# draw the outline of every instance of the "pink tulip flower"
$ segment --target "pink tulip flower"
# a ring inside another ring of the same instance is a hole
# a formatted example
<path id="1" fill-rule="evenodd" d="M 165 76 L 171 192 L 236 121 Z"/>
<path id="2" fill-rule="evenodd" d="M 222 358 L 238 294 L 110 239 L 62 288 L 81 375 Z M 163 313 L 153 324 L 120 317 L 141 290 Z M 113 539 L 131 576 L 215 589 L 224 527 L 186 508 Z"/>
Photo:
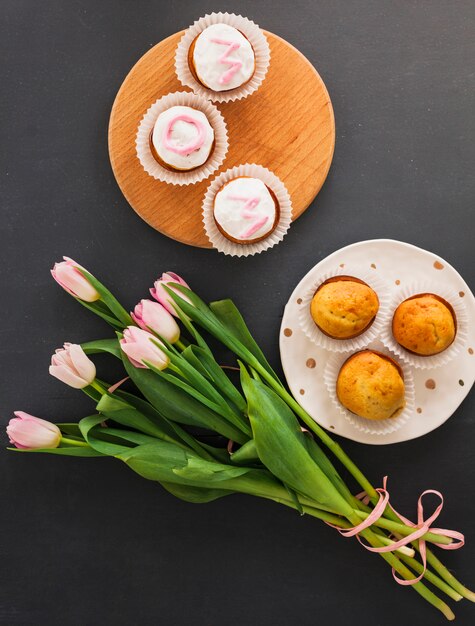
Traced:
<path id="1" fill-rule="evenodd" d="M 150 330 L 158 334 L 171 343 L 175 343 L 180 338 L 180 328 L 170 313 L 159 303 L 151 300 L 143 299 L 140 303 L 135 306 L 134 312 L 131 312 L 131 317 L 138 326 L 144 330 Z"/>
<path id="2" fill-rule="evenodd" d="M 80 389 L 89 385 L 95 380 L 96 370 L 94 363 L 90 360 L 84 352 L 81 346 L 77 344 L 65 343 L 63 348 L 56 350 L 51 359 L 51 364 L 49 368 L 49 373 L 60 380 L 73 388 Z"/>
<path id="3" fill-rule="evenodd" d="M 58 427 L 54 424 L 21 411 L 14 411 L 16 417 L 11 419 L 6 429 L 7 434 L 11 443 L 20 449 L 58 448 L 61 438 L 61 433 Z"/>
<path id="4" fill-rule="evenodd" d="M 157 338 L 149 332 L 134 326 L 129 326 L 124 330 L 123 337 L 120 341 L 121 348 L 135 367 L 142 368 L 147 368 L 148 366 L 144 364 L 144 361 L 148 361 L 158 369 L 161 370 L 165 369 L 169 363 L 169 358 L 154 342 L 160 342 Z"/>
<path id="5" fill-rule="evenodd" d="M 81 273 L 77 268 L 85 269 L 68 257 L 63 257 L 64 261 L 55 264 L 51 273 L 56 282 L 64 289 L 73 296 L 86 302 L 92 302 L 99 299 L 100 295 L 97 291 Z"/>
<path id="6" fill-rule="evenodd" d="M 150 289 L 151 296 L 165 307 L 171 314 L 177 316 L 177 312 L 173 301 L 163 287 L 169 283 L 176 283 L 189 288 L 188 284 L 179 276 L 172 272 L 167 272 L 162 274 L 161 278 L 157 279 L 154 284 L 154 287 Z M 168 287 L 187 302 L 191 302 L 184 294 L 173 287 Z"/>

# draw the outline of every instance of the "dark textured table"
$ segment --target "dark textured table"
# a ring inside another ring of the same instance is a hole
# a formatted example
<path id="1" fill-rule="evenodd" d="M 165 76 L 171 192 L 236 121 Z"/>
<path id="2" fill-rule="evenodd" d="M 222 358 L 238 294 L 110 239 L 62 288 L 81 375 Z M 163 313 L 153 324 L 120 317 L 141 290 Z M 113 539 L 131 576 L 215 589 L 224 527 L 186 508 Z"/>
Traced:
<path id="1" fill-rule="evenodd" d="M 473 288 L 475 120 L 474 111 L 475 4 L 471 1 L 321 0 L 223 2 L 95 0 L 2 0 L 1 7 L 1 282 L 2 304 L 0 376 L 2 425 L 16 408 L 57 421 L 76 420 L 93 411 L 87 398 L 48 376 L 49 354 L 63 342 L 100 338 L 109 332 L 102 322 L 81 309 L 52 282 L 48 268 L 65 253 L 101 277 L 129 307 L 141 299 L 158 273 L 173 268 L 207 299 L 233 296 L 274 365 L 279 366 L 277 333 L 283 307 L 296 282 L 315 263 L 334 250 L 357 240 L 386 237 L 407 241 L 433 251 L 453 264 Z M 186 505 L 112 460 L 81 460 L 0 452 L 2 509 L 0 561 L 0 623 L 7 625 L 78 626 L 102 624 L 127 625 L 260 626 L 440 624 L 443 620 L 411 590 L 397 586 L 384 562 L 322 524 L 270 503 L 237 496 L 206 505 Z M 235 260 L 210 251 L 185 247 L 154 232 L 128 207 L 113 178 L 107 155 L 107 120 L 116 91 L 133 63 L 157 41 L 182 28 L 209 10 L 239 11 L 296 45 L 318 68 L 331 94 L 337 123 L 336 153 L 328 180 L 311 208 L 294 224 L 284 244 L 256 258 Z M 442 490 L 447 498 L 440 525 L 459 528 L 468 536 L 463 551 L 442 554 L 444 559 L 470 586 L 475 587 L 474 471 L 475 399 L 473 392 L 446 425 L 421 439 L 388 447 L 368 447 L 343 440 L 344 446 L 376 483 L 389 473 L 395 505 L 412 516 L 418 494 L 427 486 Z M 455 606 L 459 625 L 475 623 L 475 607 L 465 601 Z M 98 360 L 99 373 L 109 366 Z"/>

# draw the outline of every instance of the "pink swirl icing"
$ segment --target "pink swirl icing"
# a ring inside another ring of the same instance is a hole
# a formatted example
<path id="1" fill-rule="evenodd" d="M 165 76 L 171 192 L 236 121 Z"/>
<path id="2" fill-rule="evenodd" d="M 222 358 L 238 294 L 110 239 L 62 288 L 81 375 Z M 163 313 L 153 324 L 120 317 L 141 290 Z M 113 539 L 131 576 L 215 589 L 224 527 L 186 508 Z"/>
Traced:
<path id="1" fill-rule="evenodd" d="M 226 84 L 230 82 L 235 73 L 239 71 L 242 66 L 242 62 L 238 59 L 233 58 L 229 56 L 234 51 L 240 48 L 241 44 L 237 42 L 232 42 L 228 40 L 214 38 L 210 41 L 219 45 L 224 45 L 228 47 L 219 59 L 219 63 L 231 65 L 229 69 L 221 75 L 218 82 L 221 84 Z"/>
<path id="2" fill-rule="evenodd" d="M 163 134 L 163 143 L 165 148 L 180 155 L 187 155 L 201 148 L 205 140 L 206 132 L 204 124 L 199 120 L 192 117 L 186 114 L 177 114 L 169 120 L 164 129 Z M 194 125 L 197 131 L 197 136 L 187 144 L 182 146 L 178 146 L 171 141 L 171 136 L 175 122 L 182 121 Z"/>
<path id="3" fill-rule="evenodd" d="M 243 233 L 239 236 L 243 239 L 247 239 L 257 232 L 258 230 L 268 222 L 268 217 L 264 217 L 254 222 L 254 223 L 250 228 Z"/>
<path id="4" fill-rule="evenodd" d="M 242 239 L 247 239 L 257 232 L 259 229 L 267 223 L 269 218 L 266 215 L 261 218 L 255 215 L 255 211 L 260 202 L 260 198 L 256 196 L 254 197 L 248 197 L 235 195 L 231 195 L 227 197 L 231 200 L 242 201 L 244 205 L 241 210 L 240 215 L 245 219 L 251 219 L 256 218 L 254 222 L 243 232 L 238 236 Z"/>

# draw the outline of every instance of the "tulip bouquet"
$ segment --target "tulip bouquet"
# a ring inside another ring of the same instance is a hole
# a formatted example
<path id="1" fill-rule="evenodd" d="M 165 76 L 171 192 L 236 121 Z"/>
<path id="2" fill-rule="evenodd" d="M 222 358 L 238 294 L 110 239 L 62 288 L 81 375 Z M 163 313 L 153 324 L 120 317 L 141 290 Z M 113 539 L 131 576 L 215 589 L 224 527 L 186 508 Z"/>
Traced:
<path id="1" fill-rule="evenodd" d="M 52 424 L 18 410 L 6 429 L 15 450 L 87 457 L 114 457 L 145 478 L 158 482 L 173 495 L 192 503 L 205 503 L 237 492 L 268 499 L 326 522 L 347 537 L 356 537 L 365 548 L 379 554 L 391 567 L 397 583 L 409 586 L 449 619 L 454 617 L 451 609 L 434 591 L 441 592 L 456 602 L 464 598 L 475 601 L 475 594 L 458 581 L 427 546 L 432 544 L 445 549 L 457 549 L 464 543 L 460 532 L 432 527 L 443 505 L 439 492 L 427 491 L 419 499 L 417 524 L 409 521 L 391 507 L 385 481 L 383 487 L 376 489 L 344 451 L 299 405 L 275 374 L 231 299 L 205 304 L 179 276 L 170 272 L 162 275 L 151 290 L 152 300 L 142 300 L 130 314 L 108 290 L 84 268 L 67 258 L 52 269 L 53 278 L 78 302 L 105 320 L 116 332 L 109 338 L 76 345 L 67 343 L 52 356 L 50 374 L 72 387 L 82 389 L 95 403 L 95 412 L 78 423 Z M 122 361 L 131 391 L 99 379 L 90 355 L 104 353 Z M 205 333 L 222 343 L 237 357 L 235 367 L 227 368 L 218 363 L 205 338 Z M 441 501 L 434 513 L 425 519 L 422 499 L 426 493 L 434 493 Z M 335 463 L 343 465 L 363 491 L 356 496 L 344 482 Z"/>

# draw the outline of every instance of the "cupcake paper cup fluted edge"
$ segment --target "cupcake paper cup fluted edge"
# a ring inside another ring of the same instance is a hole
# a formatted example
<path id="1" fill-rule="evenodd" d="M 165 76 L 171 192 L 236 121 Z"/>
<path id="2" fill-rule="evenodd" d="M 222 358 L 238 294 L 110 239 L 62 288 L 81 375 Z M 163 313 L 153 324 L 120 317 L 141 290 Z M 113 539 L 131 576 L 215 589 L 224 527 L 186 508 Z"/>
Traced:
<path id="1" fill-rule="evenodd" d="M 226 123 L 220 111 L 210 102 L 204 98 L 193 93 L 183 91 L 168 94 L 155 101 L 146 112 L 140 121 L 136 137 L 136 154 L 143 168 L 149 175 L 158 180 L 173 185 L 188 185 L 197 183 L 211 176 L 224 162 L 228 149 L 228 136 Z M 171 171 L 161 166 L 153 157 L 150 147 L 150 136 L 159 115 L 173 106 L 188 106 L 200 111 L 205 114 L 214 131 L 215 141 L 214 148 L 207 161 L 201 166 L 190 171 Z"/>
<path id="2" fill-rule="evenodd" d="M 267 40 L 262 30 L 252 21 L 240 15 L 219 12 L 208 14 L 194 22 L 185 32 L 177 47 L 175 58 L 175 68 L 178 79 L 182 85 L 192 88 L 193 92 L 216 103 L 231 102 L 245 98 L 258 90 L 265 78 L 270 62 L 270 48 Z M 196 37 L 209 26 L 218 23 L 224 23 L 237 29 L 248 39 L 254 51 L 255 57 L 255 68 L 253 76 L 246 84 L 231 90 L 219 92 L 207 88 L 197 81 L 191 72 L 188 62 L 188 54 L 190 46 Z"/>
<path id="3" fill-rule="evenodd" d="M 290 196 L 284 184 L 274 173 L 262 166 L 255 164 L 242 164 L 227 170 L 215 178 L 209 186 L 204 197 L 202 206 L 204 227 L 207 237 L 214 248 L 226 255 L 241 257 L 258 254 L 265 251 L 281 242 L 289 229 L 292 219 L 292 205 Z M 238 244 L 226 238 L 219 230 L 214 219 L 214 198 L 223 185 L 235 178 L 242 176 L 247 176 L 260 179 L 273 191 L 279 204 L 280 213 L 278 225 L 266 238 L 259 242 L 246 244 Z"/>

